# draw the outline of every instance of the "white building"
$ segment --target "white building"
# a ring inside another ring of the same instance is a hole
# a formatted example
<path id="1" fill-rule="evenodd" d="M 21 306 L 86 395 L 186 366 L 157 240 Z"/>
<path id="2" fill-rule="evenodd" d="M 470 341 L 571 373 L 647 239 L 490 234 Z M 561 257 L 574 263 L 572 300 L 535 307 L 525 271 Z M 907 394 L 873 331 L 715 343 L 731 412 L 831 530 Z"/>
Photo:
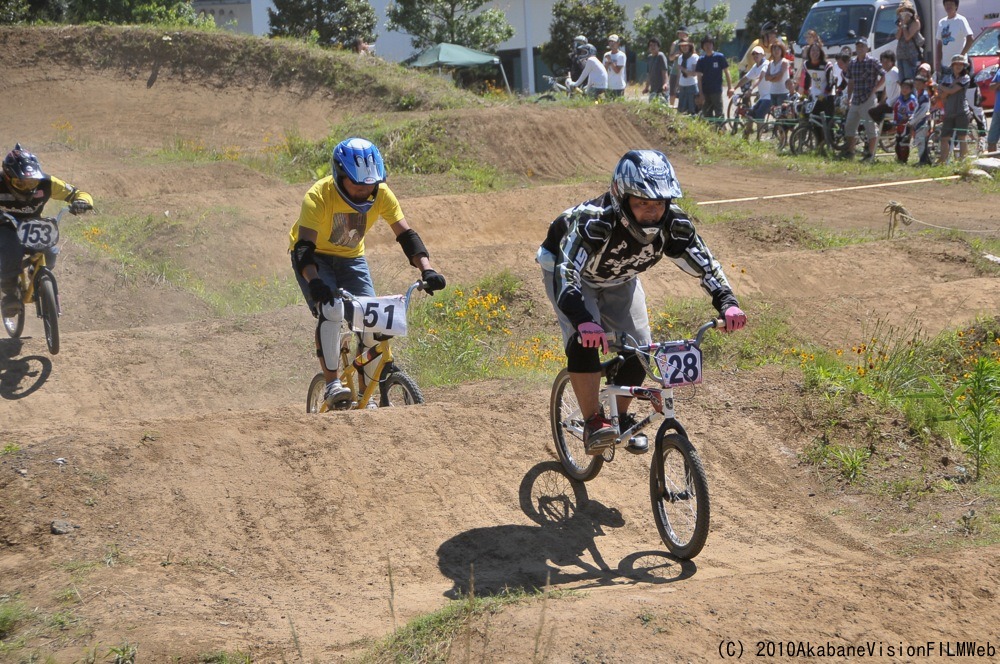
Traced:
<path id="1" fill-rule="evenodd" d="M 217 26 L 238 32 L 259 35 L 267 35 L 270 30 L 267 8 L 275 8 L 271 0 L 192 0 L 192 5 L 195 11 L 204 14 L 213 18 Z"/>
<path id="2" fill-rule="evenodd" d="M 512 85 L 530 91 L 535 89 L 536 71 L 543 67 L 537 60 L 536 49 L 549 40 L 549 30 L 555 0 L 492 0 L 484 6 L 501 9 L 515 30 L 514 37 L 500 45 L 498 50 L 509 73 L 513 74 Z M 274 6 L 271 0 L 193 0 L 194 8 L 215 18 L 217 25 L 242 32 L 265 36 L 269 31 L 267 8 Z M 387 60 L 401 61 L 414 54 L 410 36 L 404 33 L 387 31 L 386 11 L 392 0 L 369 0 L 378 15 L 376 53 Z M 744 27 L 744 20 L 754 0 L 729 0 L 731 18 L 739 31 Z M 620 0 L 630 21 L 643 5 L 651 4 L 655 15 L 659 5 L 659 0 Z M 606 44 L 606 35 L 587 35 L 595 46 L 602 50 Z M 706 10 L 726 0 L 700 0 L 702 9 Z M 641 52 L 626 44 L 624 48 L 630 57 Z"/>

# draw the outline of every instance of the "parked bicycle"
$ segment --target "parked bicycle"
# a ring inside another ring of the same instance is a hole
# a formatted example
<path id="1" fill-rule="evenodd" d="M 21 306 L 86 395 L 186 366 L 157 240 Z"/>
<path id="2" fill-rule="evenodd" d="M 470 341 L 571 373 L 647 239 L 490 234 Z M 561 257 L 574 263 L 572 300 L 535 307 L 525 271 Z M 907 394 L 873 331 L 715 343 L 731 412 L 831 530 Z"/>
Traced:
<path id="1" fill-rule="evenodd" d="M 341 337 L 339 376 L 342 384 L 351 390 L 351 402 L 342 410 L 424 404 L 424 398 L 416 382 L 395 363 L 390 343 L 393 337 L 407 335 L 407 311 L 413 291 L 425 289 L 425 283 L 418 280 L 408 288 L 405 295 L 374 297 L 357 297 L 342 289 L 338 289 L 335 295 L 353 304 L 353 316 L 344 322 L 351 331 L 360 334 L 366 332 L 373 333 L 377 344 L 365 351 L 355 333 L 342 332 Z M 314 376 L 308 389 L 306 408 L 308 413 L 322 413 L 330 410 L 324 399 L 325 377 L 321 371 Z M 377 388 L 379 394 L 375 402 L 375 392 Z"/>
<path id="2" fill-rule="evenodd" d="M 551 393 L 550 414 L 552 433 L 559 460 L 568 476 L 579 481 L 588 481 L 596 477 L 605 462 L 613 462 L 618 445 L 625 443 L 626 449 L 644 451 L 648 447 L 633 439 L 646 437 L 641 432 L 653 422 L 662 421 L 656 433 L 654 453 L 650 466 L 650 494 L 654 518 L 661 538 L 671 554 L 682 559 L 692 559 L 703 549 L 709 530 L 709 496 L 705 471 L 699 456 L 675 414 L 673 388 L 702 383 L 702 339 L 707 330 L 716 327 L 725 328 L 725 320 L 716 319 L 703 324 L 691 340 L 666 341 L 636 346 L 631 338 L 615 344 L 619 349 L 617 356 L 602 364 L 602 372 L 606 380 L 600 392 L 600 402 L 605 413 L 618 433 L 611 446 L 600 455 L 586 455 L 583 436 L 585 422 L 571 386 L 569 370 L 563 369 L 555 379 Z M 635 353 L 648 376 L 661 387 L 616 386 L 609 383 L 626 359 L 626 353 Z M 626 397 L 648 405 L 650 411 L 643 416 L 620 415 L 617 404 L 617 397 Z"/>
<path id="3" fill-rule="evenodd" d="M 825 113 L 813 114 L 813 102 L 809 101 L 803 107 L 805 116 L 791 132 L 788 141 L 789 150 L 794 155 L 800 155 L 815 151 L 825 151 L 829 154 L 836 154 L 845 149 L 846 145 L 844 125 L 846 120 L 841 114 L 829 118 Z M 817 133 L 824 138 L 817 139 Z"/>
<path id="4" fill-rule="evenodd" d="M 570 76 L 558 76 L 542 75 L 543 79 L 549 87 L 547 91 L 540 93 L 535 100 L 536 103 L 542 101 L 554 101 L 562 97 L 571 98 L 584 94 L 583 89 L 568 85 L 572 80 Z"/>
<path id="5" fill-rule="evenodd" d="M 34 303 L 36 315 L 43 320 L 46 342 L 49 352 L 54 355 L 58 354 L 60 347 L 58 320 L 60 313 L 57 284 L 54 274 L 46 265 L 45 251 L 57 246 L 59 238 L 59 223 L 71 207 L 66 206 L 53 218 L 45 217 L 19 220 L 9 215 L 4 215 L 6 221 L 16 226 L 19 239 L 25 251 L 18 281 L 18 288 L 23 306 L 20 313 L 12 317 L 3 317 L 3 325 L 9 337 L 20 338 L 24 328 L 28 305 Z"/>

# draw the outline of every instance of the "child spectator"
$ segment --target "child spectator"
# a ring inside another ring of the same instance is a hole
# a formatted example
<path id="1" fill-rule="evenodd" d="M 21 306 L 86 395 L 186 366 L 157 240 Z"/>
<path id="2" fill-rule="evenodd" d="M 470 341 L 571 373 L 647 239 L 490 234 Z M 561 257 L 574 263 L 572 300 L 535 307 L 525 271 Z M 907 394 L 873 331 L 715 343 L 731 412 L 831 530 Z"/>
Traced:
<path id="1" fill-rule="evenodd" d="M 928 78 L 922 73 L 918 73 L 914 80 L 916 101 L 917 105 L 908 122 L 909 131 L 911 135 L 911 144 L 917 149 L 918 166 L 926 166 L 931 165 L 928 142 L 929 116 L 931 104 L 928 86 Z"/>
<path id="2" fill-rule="evenodd" d="M 908 123 L 918 107 L 917 98 L 913 91 L 913 80 L 904 80 L 899 84 L 900 92 L 893 106 L 893 118 L 896 130 L 895 145 L 896 158 L 899 163 L 907 163 L 909 154 L 911 142 L 911 134 Z"/>
<path id="3" fill-rule="evenodd" d="M 868 154 L 875 155 L 878 135 L 881 131 L 885 116 L 893 112 L 894 105 L 900 93 L 899 72 L 896 66 L 896 55 L 890 51 L 884 51 L 879 58 L 885 73 L 884 85 L 876 92 L 882 99 L 868 112 L 876 127 L 876 138 L 869 141 Z"/>
<path id="4" fill-rule="evenodd" d="M 969 126 L 969 108 L 966 92 L 971 80 L 968 71 L 966 56 L 959 54 L 952 56 L 950 69 L 943 73 L 938 88 L 938 95 L 943 98 L 944 111 L 941 129 L 940 163 L 944 165 L 948 160 L 953 136 L 959 140 L 959 157 L 964 160 L 967 150 L 967 134 Z"/>
<path id="5" fill-rule="evenodd" d="M 699 91 L 702 97 L 702 116 L 708 118 L 725 118 L 722 100 L 722 86 L 724 77 L 729 92 L 733 90 L 727 60 L 723 54 L 714 50 L 715 40 L 710 36 L 704 36 L 701 41 L 703 53 L 696 66 Z"/>
<path id="6" fill-rule="evenodd" d="M 1000 68 L 999 66 L 988 87 L 995 93 L 995 106 L 990 125 L 987 141 L 989 153 L 996 152 L 1000 138 Z M 998 60 L 1000 60 L 1000 36 L 998 36 Z"/>

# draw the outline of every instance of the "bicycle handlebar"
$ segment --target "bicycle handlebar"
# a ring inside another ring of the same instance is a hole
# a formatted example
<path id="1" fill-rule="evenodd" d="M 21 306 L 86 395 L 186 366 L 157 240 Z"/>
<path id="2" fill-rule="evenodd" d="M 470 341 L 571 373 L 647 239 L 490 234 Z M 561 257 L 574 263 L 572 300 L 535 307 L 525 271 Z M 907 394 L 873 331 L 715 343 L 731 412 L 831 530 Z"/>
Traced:
<path id="1" fill-rule="evenodd" d="M 405 301 L 408 306 L 413 291 L 418 290 L 422 291 L 426 289 L 427 285 L 426 281 L 418 280 L 409 286 L 405 294 Z M 356 302 L 358 298 L 347 290 L 339 288 L 333 293 L 336 298 L 347 300 L 352 302 Z"/>

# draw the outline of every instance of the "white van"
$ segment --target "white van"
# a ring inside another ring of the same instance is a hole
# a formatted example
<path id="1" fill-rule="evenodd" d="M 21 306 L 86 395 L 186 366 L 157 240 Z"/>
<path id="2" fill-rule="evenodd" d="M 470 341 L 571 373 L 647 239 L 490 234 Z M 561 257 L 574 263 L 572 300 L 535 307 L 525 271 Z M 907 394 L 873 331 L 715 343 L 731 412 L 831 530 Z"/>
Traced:
<path id="1" fill-rule="evenodd" d="M 807 31 L 814 30 L 819 34 L 824 44 L 828 57 L 837 55 L 844 46 L 849 46 L 854 52 L 854 43 L 857 37 L 866 37 L 876 60 L 882 52 L 896 49 L 897 10 L 902 0 L 820 0 L 812 6 L 805 19 L 797 40 L 792 46 L 796 59 L 796 66 L 800 65 Z M 960 0 L 958 12 L 968 19 L 974 38 L 986 27 L 1000 18 L 1000 0 Z M 925 58 L 929 60 L 935 57 L 934 40 L 938 20 L 946 16 L 942 0 L 914 0 L 925 40 Z"/>

